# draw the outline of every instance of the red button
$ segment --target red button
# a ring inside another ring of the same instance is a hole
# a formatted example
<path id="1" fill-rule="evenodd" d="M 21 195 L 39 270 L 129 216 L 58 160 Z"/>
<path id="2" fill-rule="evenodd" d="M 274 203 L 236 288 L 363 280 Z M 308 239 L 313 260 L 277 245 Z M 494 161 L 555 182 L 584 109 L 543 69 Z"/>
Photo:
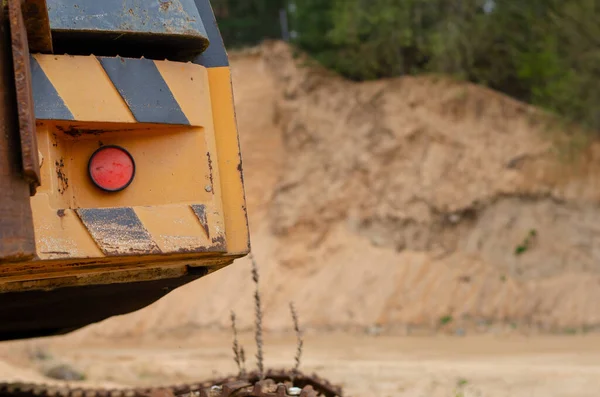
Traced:
<path id="1" fill-rule="evenodd" d="M 135 164 L 133 159 L 129 152 L 122 148 L 117 146 L 104 146 L 99 149 L 91 156 L 88 167 L 89 173 L 93 183 L 98 187 L 106 191 L 113 192 L 119 191 L 125 189 L 133 180 L 135 173 Z"/>

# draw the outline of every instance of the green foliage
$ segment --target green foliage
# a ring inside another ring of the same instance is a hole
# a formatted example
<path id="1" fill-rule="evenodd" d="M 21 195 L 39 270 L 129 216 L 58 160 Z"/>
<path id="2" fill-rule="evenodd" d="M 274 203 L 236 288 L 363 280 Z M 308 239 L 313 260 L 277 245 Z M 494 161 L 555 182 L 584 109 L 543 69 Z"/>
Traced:
<path id="1" fill-rule="evenodd" d="M 442 316 L 439 320 L 440 325 L 443 326 L 448 324 L 452 322 L 453 321 L 453 317 L 450 315 L 444 315 L 446 316 Z"/>
<path id="2" fill-rule="evenodd" d="M 533 242 L 537 235 L 537 231 L 535 229 L 531 229 L 527 237 L 523 240 L 523 242 L 516 247 L 515 250 L 514 254 L 517 256 L 521 255 L 527 251 L 531 246 Z"/>
<path id="3" fill-rule="evenodd" d="M 564 117 L 565 122 L 574 122 L 595 130 L 600 129 L 600 111 L 596 108 L 600 101 L 600 7 L 597 0 L 302 0 L 211 0 L 224 41 L 229 48 L 254 45 L 266 38 L 282 38 L 279 15 L 282 9 L 289 10 L 290 28 L 296 33 L 295 44 L 323 65 L 353 80 L 365 80 L 421 73 L 444 73 L 487 86 L 546 109 Z"/>
<path id="4" fill-rule="evenodd" d="M 494 88 L 516 98 L 545 108 L 576 122 L 595 129 L 600 129 L 600 112 L 596 109 L 600 101 L 600 7 L 595 0 L 382 0 L 295 0 L 296 10 L 291 17 L 292 29 L 298 32 L 296 44 L 326 66 L 351 79 L 364 80 L 427 72 L 446 73 Z"/>
<path id="5" fill-rule="evenodd" d="M 227 47 L 231 48 L 254 45 L 266 38 L 281 38 L 281 30 L 279 20 L 279 11 L 285 7 L 285 0 L 211 0 L 211 4 L 225 44 Z"/>

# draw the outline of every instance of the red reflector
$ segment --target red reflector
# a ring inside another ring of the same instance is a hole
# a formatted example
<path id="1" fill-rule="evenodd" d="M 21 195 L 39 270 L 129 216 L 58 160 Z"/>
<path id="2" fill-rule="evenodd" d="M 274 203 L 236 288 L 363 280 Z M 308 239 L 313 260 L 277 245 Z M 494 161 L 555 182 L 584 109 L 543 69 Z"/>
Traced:
<path id="1" fill-rule="evenodd" d="M 89 161 L 88 169 L 92 182 L 101 189 L 111 192 L 116 192 L 125 189 L 133 180 L 135 173 L 135 164 L 133 159 L 129 152 L 122 148 L 117 146 L 104 146 L 95 151 Z"/>

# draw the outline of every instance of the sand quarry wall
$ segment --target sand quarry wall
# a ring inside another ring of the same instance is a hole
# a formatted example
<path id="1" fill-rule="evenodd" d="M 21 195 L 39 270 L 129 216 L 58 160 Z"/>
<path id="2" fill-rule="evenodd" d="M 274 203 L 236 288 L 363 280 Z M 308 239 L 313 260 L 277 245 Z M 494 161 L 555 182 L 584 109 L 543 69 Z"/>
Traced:
<path id="1" fill-rule="evenodd" d="M 251 51 L 231 55 L 237 115 L 242 147 L 253 250 L 260 267 L 266 329 L 289 328 L 288 302 L 295 301 L 304 327 L 317 329 L 348 328 L 387 330 L 393 332 L 446 329 L 452 332 L 500 327 L 557 330 L 594 329 L 600 322 L 600 145 L 591 141 L 575 147 L 575 160 L 563 156 L 579 139 L 555 131 L 557 127 L 537 110 L 485 88 L 433 76 L 401 78 L 363 83 L 348 82 L 316 67 L 302 67 L 283 43 L 271 42 Z M 108 320 L 84 330 L 84 334 L 108 335 L 175 334 L 198 329 L 229 327 L 229 311 L 235 309 L 241 329 L 253 326 L 253 287 L 248 259 L 241 259 L 229 267 L 174 292 L 142 311 Z"/>

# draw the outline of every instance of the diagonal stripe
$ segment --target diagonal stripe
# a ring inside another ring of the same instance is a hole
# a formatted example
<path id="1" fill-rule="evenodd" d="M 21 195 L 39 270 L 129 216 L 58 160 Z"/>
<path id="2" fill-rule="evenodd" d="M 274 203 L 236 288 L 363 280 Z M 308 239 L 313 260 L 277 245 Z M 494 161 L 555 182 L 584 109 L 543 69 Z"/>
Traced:
<path id="1" fill-rule="evenodd" d="M 129 107 L 135 118 L 139 122 L 189 125 L 189 122 L 152 60 L 115 57 L 98 57 L 99 61 L 114 85 Z"/>
<path id="2" fill-rule="evenodd" d="M 210 125 L 212 129 L 212 119 L 207 69 L 199 65 L 188 63 L 165 61 L 155 61 L 156 66 L 192 126 L 206 126 Z"/>
<path id="3" fill-rule="evenodd" d="M 46 75 L 68 107 L 76 120 L 87 121 L 136 122 L 127 105 L 121 97 L 95 56 L 71 56 L 37 55 L 36 59 Z"/>
<path id="4" fill-rule="evenodd" d="M 209 239 L 203 225 L 198 222 L 196 216 L 188 205 L 174 205 L 143 207 L 144 206 L 134 207 L 135 212 L 163 253 L 205 252 L 218 251 L 219 247 L 214 246 L 217 244 Z"/>
<path id="5" fill-rule="evenodd" d="M 201 204 L 192 204 L 191 207 L 194 213 L 198 219 L 203 228 L 206 233 L 207 237 L 211 238 L 210 237 L 210 234 L 209 227 L 207 219 L 206 209 L 205 205 Z"/>
<path id="6" fill-rule="evenodd" d="M 105 255 L 109 256 L 122 255 L 145 255 L 162 253 L 132 208 L 128 207 L 122 207 L 120 208 L 98 208 L 78 209 L 76 210 L 81 220 Z"/>
<path id="7" fill-rule="evenodd" d="M 51 82 L 43 71 L 35 57 L 31 56 L 30 60 L 32 80 L 32 87 L 35 112 L 36 119 L 75 120 L 70 110 L 69 110 Z"/>

